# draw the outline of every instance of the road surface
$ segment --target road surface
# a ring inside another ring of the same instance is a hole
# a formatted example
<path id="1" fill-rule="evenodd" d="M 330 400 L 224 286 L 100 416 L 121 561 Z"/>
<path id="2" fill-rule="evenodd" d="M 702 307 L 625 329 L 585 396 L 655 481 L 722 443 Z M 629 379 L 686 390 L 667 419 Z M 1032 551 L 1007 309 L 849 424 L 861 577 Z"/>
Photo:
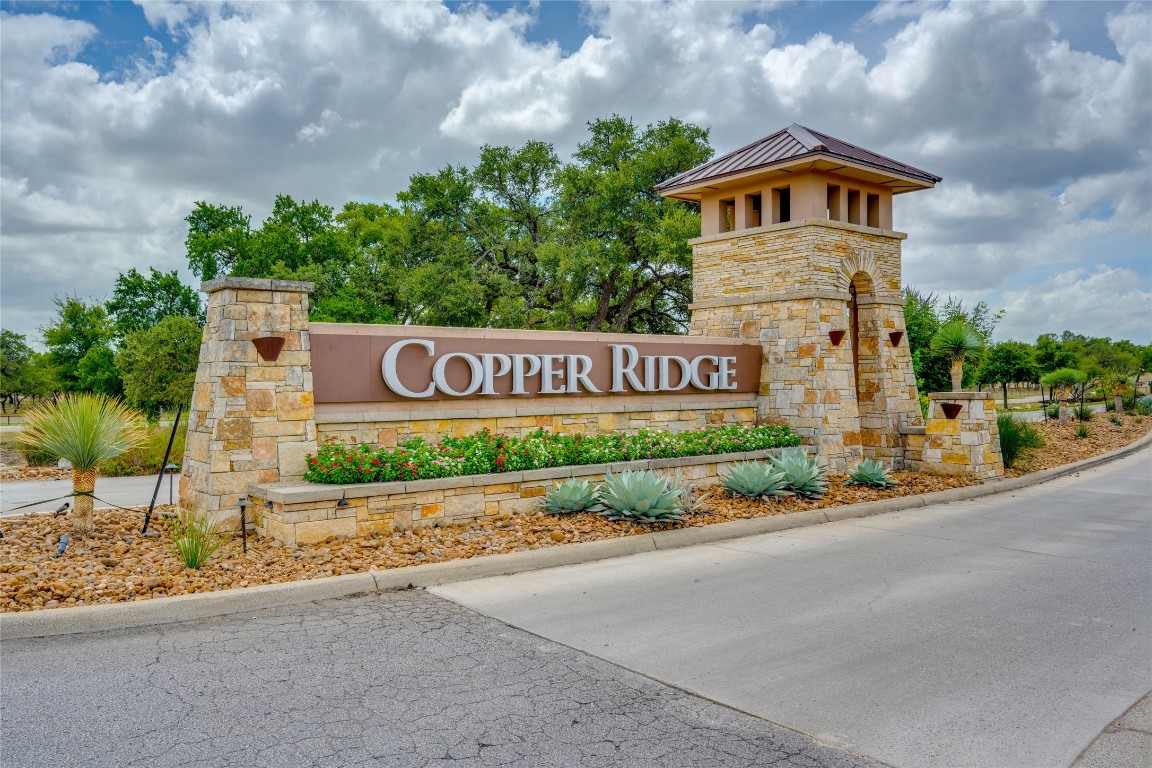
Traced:
<path id="1" fill-rule="evenodd" d="M 1152 688 L 1152 449 L 1103 467 L 1011 494 L 728 542 L 438 587 L 435 593 L 542 636 L 687 690 L 901 768 L 922 767 L 1051 768 L 1070 765 L 1103 728 Z"/>
<path id="2" fill-rule="evenodd" d="M 72 484 L 71 479 L 46 481 L 24 481 L 0 483 L 0 517 L 5 517 L 39 511 L 52 511 L 65 501 L 72 502 L 71 498 L 54 501 L 45 501 L 26 509 L 14 510 L 14 508 L 48 499 L 56 499 L 71 494 Z M 156 483 L 156 475 L 137 477 L 97 478 L 95 494 L 98 499 L 95 503 L 95 508 L 106 507 L 112 504 L 125 507 L 147 505 L 151 499 Z M 168 503 L 170 478 L 164 477 L 156 503 Z M 173 494 L 178 493 L 179 477 L 173 477 Z"/>

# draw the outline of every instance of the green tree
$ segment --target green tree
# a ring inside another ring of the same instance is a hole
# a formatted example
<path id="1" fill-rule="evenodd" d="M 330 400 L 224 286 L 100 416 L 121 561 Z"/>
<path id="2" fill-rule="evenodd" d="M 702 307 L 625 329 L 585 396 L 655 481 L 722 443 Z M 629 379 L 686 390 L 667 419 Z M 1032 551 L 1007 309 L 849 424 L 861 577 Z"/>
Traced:
<path id="1" fill-rule="evenodd" d="M 1064 368 L 1074 368 L 1078 363 L 1077 351 L 1059 339 L 1053 334 L 1044 334 L 1038 337 L 1035 347 L 1034 359 L 1042 374 Z"/>
<path id="2" fill-rule="evenodd" d="M 574 161 L 560 170 L 558 206 L 564 229 L 563 247 L 550 254 L 549 265 L 555 272 L 564 291 L 560 310 L 565 316 L 559 327 L 591 331 L 673 333 L 685 331 L 691 292 L 691 250 L 686 240 L 699 233 L 699 209 L 685 202 L 661 198 L 654 185 L 705 161 L 712 155 L 707 130 L 672 118 L 640 130 L 630 120 L 615 116 L 589 122 L 590 139 L 579 145 Z"/>
<path id="3" fill-rule="evenodd" d="M 251 241 L 250 217 L 239 207 L 218 206 L 199 201 L 186 219 L 189 228 L 185 243 L 190 270 L 198 277 L 205 281 L 228 275 L 241 275 L 235 271 L 238 265 L 247 265 Z"/>
<path id="4" fill-rule="evenodd" d="M 951 389 L 950 372 L 950 359 L 948 355 L 935 353 L 931 348 L 931 340 L 942 325 L 936 307 L 938 300 L 934 294 L 923 294 L 910 286 L 903 289 L 905 324 L 918 390 L 923 393 L 945 391 Z"/>
<path id="5" fill-rule="evenodd" d="M 54 298 L 57 309 L 57 320 L 42 330 L 49 357 L 61 389 L 66 392 L 93 391 L 112 396 L 120 394 L 119 378 L 115 371 L 111 345 L 114 334 L 111 322 L 104 308 L 99 303 L 88 304 L 76 297 Z"/>
<path id="6" fill-rule="evenodd" d="M 163 273 L 150 267 L 148 277 L 133 268 L 117 277 L 112 298 L 104 306 L 111 318 L 117 337 L 122 339 L 131 333 L 153 327 L 162 319 L 169 316 L 184 316 L 193 318 L 202 325 L 204 319 L 204 313 L 198 293 L 181 282 L 175 270 L 169 273 Z"/>
<path id="7" fill-rule="evenodd" d="M 129 334 L 116 356 L 116 364 L 123 374 L 125 397 L 132 403 L 154 418 L 163 409 L 190 402 L 198 363 L 202 330 L 193 318 L 174 315 L 161 319 L 154 327 Z"/>
<path id="8" fill-rule="evenodd" d="M 11 404 L 18 410 L 20 402 L 26 395 L 25 391 L 27 371 L 34 352 L 27 344 L 25 336 L 2 328 L 0 332 L 0 411 L 6 412 L 7 406 Z"/>
<path id="9" fill-rule="evenodd" d="M 1033 359 L 1031 345 L 1022 342 L 1008 341 L 996 345 L 987 350 L 977 372 L 977 380 L 981 385 L 998 383 L 1002 386 L 1004 409 L 1008 409 L 1008 384 L 1024 382 L 1032 383 L 1038 380 L 1040 373 Z"/>

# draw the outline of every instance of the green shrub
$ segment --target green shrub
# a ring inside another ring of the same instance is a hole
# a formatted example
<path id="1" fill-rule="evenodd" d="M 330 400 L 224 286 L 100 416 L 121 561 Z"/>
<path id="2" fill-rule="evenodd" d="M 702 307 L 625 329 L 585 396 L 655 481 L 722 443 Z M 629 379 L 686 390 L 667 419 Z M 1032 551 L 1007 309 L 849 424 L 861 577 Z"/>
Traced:
<path id="1" fill-rule="evenodd" d="M 155 425 L 150 427 L 145 442 L 113 459 L 103 462 L 100 466 L 100 475 L 110 477 L 157 474 L 163 465 L 164 455 L 172 429 L 171 425 Z M 186 425 L 182 423 L 173 442 L 172 451 L 169 462 L 182 466 L 187 430 Z"/>
<path id="2" fill-rule="evenodd" d="M 1016 420 L 1010 415 L 998 415 L 997 420 L 1001 449 L 1005 467 L 1011 467 L 1015 465 L 1019 458 L 1028 451 L 1036 449 L 1043 445 L 1043 436 L 1035 426 L 1027 422 Z"/>
<path id="3" fill-rule="evenodd" d="M 849 474 L 848 485 L 864 485 L 874 488 L 883 489 L 898 483 L 889 476 L 889 469 L 880 461 L 869 459 L 862 460 Z"/>
<path id="4" fill-rule="evenodd" d="M 755 498 L 767 498 L 793 495 L 787 490 L 787 478 L 783 472 L 777 469 L 770 463 L 752 461 L 733 464 L 727 473 L 720 475 L 720 485 L 727 490 L 738 495 Z"/>
<path id="5" fill-rule="evenodd" d="M 810 498 L 822 498 L 826 490 L 825 469 L 819 465 L 816 456 L 809 458 L 803 449 L 789 448 L 781 451 L 780 455 L 769 459 L 774 467 L 785 474 L 789 488 L 797 494 Z"/>
<path id="6" fill-rule="evenodd" d="M 177 555 L 187 568 L 198 569 L 227 542 L 226 536 L 221 532 L 217 523 L 204 515 L 190 516 L 183 519 L 177 517 L 167 521 L 166 526 L 171 535 L 172 545 Z"/>
<path id="7" fill-rule="evenodd" d="M 600 500 L 605 507 L 603 513 L 609 520 L 648 523 L 682 521 L 686 510 L 686 490 L 667 476 L 648 470 L 607 474 L 600 490 Z"/>
<path id="8" fill-rule="evenodd" d="M 1113 415 L 1109 419 L 1112 424 L 1119 426 L 1123 426 L 1123 420 L 1117 416 Z"/>
<path id="9" fill-rule="evenodd" d="M 1135 402 L 1132 410 L 1136 415 L 1145 416 L 1152 414 L 1152 396 L 1147 396 L 1141 398 Z"/>
<path id="10" fill-rule="evenodd" d="M 569 478 L 548 491 L 543 499 L 542 504 L 544 511 L 550 514 L 560 514 L 591 511 L 600 511 L 604 508 L 598 503 L 598 488 L 590 482 L 576 478 Z"/>
<path id="11" fill-rule="evenodd" d="M 1090 421 L 1093 416 L 1093 412 L 1088 404 L 1078 404 L 1071 409 L 1072 416 L 1082 422 Z"/>
<path id="12" fill-rule="evenodd" d="M 1049 419 L 1055 419 L 1059 418 L 1059 405 L 1056 403 L 1052 403 L 1046 407 L 1045 412 Z"/>
<path id="13" fill-rule="evenodd" d="M 309 458 L 305 480 L 318 483 L 354 483 L 399 481 L 530 470 L 564 466 L 739 452 L 798 445 L 802 439 L 786 426 L 721 425 L 674 433 L 661 430 L 648 430 L 587 436 L 549 433 L 541 429 L 518 438 L 483 430 L 467 437 L 447 438 L 436 445 L 417 438 L 396 447 L 380 448 L 364 444 L 351 446 L 332 444 L 321 446 L 315 456 Z"/>

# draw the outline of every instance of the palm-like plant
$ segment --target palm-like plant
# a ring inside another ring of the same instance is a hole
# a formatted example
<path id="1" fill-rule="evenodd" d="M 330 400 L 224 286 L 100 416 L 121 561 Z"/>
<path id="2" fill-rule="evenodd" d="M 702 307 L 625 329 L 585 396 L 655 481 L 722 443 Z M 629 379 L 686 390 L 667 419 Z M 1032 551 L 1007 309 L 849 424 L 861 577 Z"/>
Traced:
<path id="1" fill-rule="evenodd" d="M 971 325 L 961 320 L 953 320 L 940 327 L 931 339 L 930 347 L 933 352 L 948 354 L 951 358 L 951 374 L 953 391 L 961 391 L 962 385 L 963 363 L 966 355 L 980 350 L 983 346 L 983 341 L 979 334 Z"/>
<path id="2" fill-rule="evenodd" d="M 1059 408 L 1059 420 L 1062 424 L 1068 419 L 1067 401 L 1072 395 L 1072 390 L 1088 381 L 1085 373 L 1079 370 L 1070 368 L 1062 368 L 1050 372 L 1041 377 L 1040 381 L 1041 385 L 1057 392 L 1056 396 L 1060 403 Z"/>
<path id="3" fill-rule="evenodd" d="M 68 461 L 72 465 L 74 503 L 71 516 L 73 529 L 78 534 L 89 533 L 93 528 L 92 515 L 94 491 L 98 465 L 140 444 L 147 435 L 144 415 L 118 401 L 101 395 L 75 394 L 62 397 L 54 403 L 35 409 L 28 414 L 19 442 Z"/>

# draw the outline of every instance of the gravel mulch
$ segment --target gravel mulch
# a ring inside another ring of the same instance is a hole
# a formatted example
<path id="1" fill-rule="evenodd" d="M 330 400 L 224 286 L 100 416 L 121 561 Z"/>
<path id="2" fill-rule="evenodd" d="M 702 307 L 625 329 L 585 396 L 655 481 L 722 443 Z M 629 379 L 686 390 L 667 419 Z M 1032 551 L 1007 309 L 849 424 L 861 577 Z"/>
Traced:
<path id="1" fill-rule="evenodd" d="M 1075 435 L 1079 422 L 1073 419 L 1062 425 L 1053 421 L 1032 423 L 1041 433 L 1044 438 L 1044 446 L 1038 450 L 1025 452 L 1017 461 L 1017 465 L 1006 472 L 1010 476 L 1017 476 L 1074 462 L 1100 455 L 1129 445 L 1152 431 L 1152 417 L 1120 415 L 1121 425 L 1111 423 L 1112 413 L 1095 413 L 1087 423 L 1089 435 L 1081 439 Z"/>
<path id="2" fill-rule="evenodd" d="M 299 580 L 541 548 L 641 534 L 669 528 L 706 525 L 727 521 L 923 493 L 974 484 L 965 478 L 897 472 L 898 487 L 880 490 L 845 485 L 845 477 L 831 476 L 827 495 L 821 500 L 789 498 L 766 502 L 733 498 L 717 490 L 704 491 L 697 500 L 697 511 L 685 523 L 648 526 L 611 521 L 592 513 L 559 516 L 521 515 L 354 540 L 330 540 L 317 546 L 285 547 L 265 539 L 249 537 L 249 554 L 243 555 L 238 539 L 230 542 L 199 571 L 185 568 L 174 553 L 163 519 L 174 510 L 166 506 L 158 508 L 157 538 L 139 536 L 143 515 L 116 510 L 96 510 L 97 534 L 72 540 L 61 558 L 54 557 L 61 534 L 71 531 L 68 518 L 40 514 L 0 520 L 0 611 L 18 611 L 126 601 Z"/>
<path id="3" fill-rule="evenodd" d="M 918 494 L 977 484 L 971 479 L 895 471 L 899 486 L 880 490 L 847 485 L 843 476 L 830 475 L 827 494 L 820 501 L 793 497 L 766 502 L 732 497 L 715 488 L 701 491 L 694 514 L 683 523 L 649 526 L 609 521 L 596 514 L 552 515 L 521 515 L 346 541 L 331 539 L 317 546 L 285 547 L 266 539 L 250 538 L 248 555 L 242 554 L 239 540 L 230 541 L 200 570 L 186 569 L 174 553 L 163 519 L 175 510 L 159 506 L 154 538 L 139 536 L 144 511 L 98 510 L 95 514 L 97 534 L 72 540 L 63 557 L 55 558 L 58 539 L 70 530 L 69 518 L 35 514 L 0 520 L 0 611 L 7 612 L 129 601 L 307 579 L 542 548 L 646 533 L 655 530 L 709 525 L 722 522 Z M 1152 430 L 1152 418 L 1121 416 L 1122 425 L 1115 425 L 1102 413 L 1089 422 L 1089 437 L 1075 438 L 1076 425 L 1036 424 L 1046 438 L 1044 447 L 1025 456 L 1009 474 L 1016 476 L 1093 456 L 1130 444 Z"/>

